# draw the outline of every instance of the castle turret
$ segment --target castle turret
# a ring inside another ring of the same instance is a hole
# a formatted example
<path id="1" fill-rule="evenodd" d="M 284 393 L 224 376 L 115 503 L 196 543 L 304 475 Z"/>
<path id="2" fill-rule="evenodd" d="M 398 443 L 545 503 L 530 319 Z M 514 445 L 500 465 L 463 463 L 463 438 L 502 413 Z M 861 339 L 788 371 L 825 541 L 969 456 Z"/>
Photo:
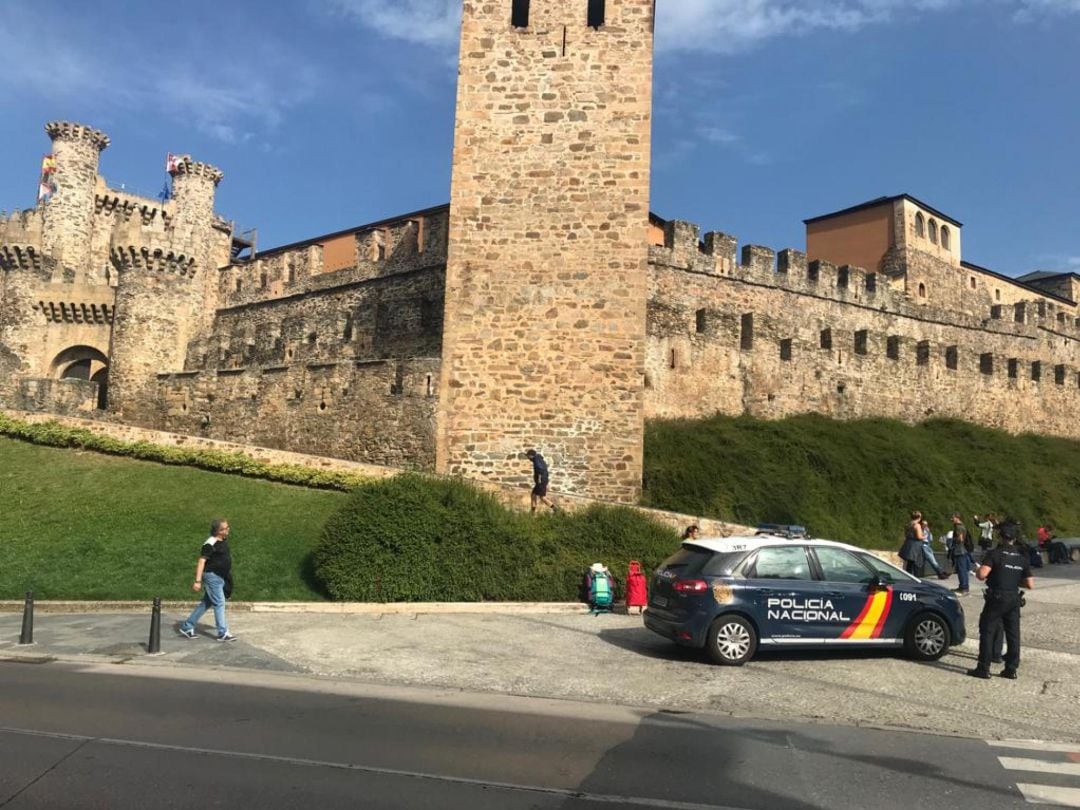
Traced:
<path id="1" fill-rule="evenodd" d="M 171 222 L 165 234 L 146 231 L 137 224 L 116 230 L 113 235 L 112 261 L 119 274 L 111 348 L 110 409 L 132 423 L 153 424 L 157 414 L 156 374 L 183 369 L 189 341 L 196 332 L 205 312 L 206 285 L 215 280 L 211 272 L 211 244 L 215 190 L 223 175 L 220 169 L 184 158 L 175 170 Z"/>
<path id="2" fill-rule="evenodd" d="M 44 250 L 62 267 L 74 272 L 77 278 L 89 273 L 95 194 L 97 184 L 100 153 L 109 145 L 110 139 L 103 132 L 77 123 L 56 121 L 46 124 L 45 129 L 52 141 L 55 171 L 50 178 L 57 188 L 50 198 L 42 203 Z"/>
<path id="3" fill-rule="evenodd" d="M 528 446 L 541 449 L 553 466 L 552 485 L 559 490 L 623 501 L 633 501 L 641 491 L 649 207 L 654 0 L 615 0 L 594 4 L 579 0 L 532 2 L 503 2 L 464 2 L 452 184 L 441 394 L 438 417 L 437 470 L 507 484 L 526 484 L 530 471 L 521 454 Z"/>
<path id="4" fill-rule="evenodd" d="M 39 372 L 40 355 L 45 342 L 46 320 L 38 305 L 40 289 L 48 284 L 53 271 L 53 261 L 42 253 L 42 228 L 40 211 L 30 210 L 0 222 L 0 402 L 11 407 L 20 375 Z"/>

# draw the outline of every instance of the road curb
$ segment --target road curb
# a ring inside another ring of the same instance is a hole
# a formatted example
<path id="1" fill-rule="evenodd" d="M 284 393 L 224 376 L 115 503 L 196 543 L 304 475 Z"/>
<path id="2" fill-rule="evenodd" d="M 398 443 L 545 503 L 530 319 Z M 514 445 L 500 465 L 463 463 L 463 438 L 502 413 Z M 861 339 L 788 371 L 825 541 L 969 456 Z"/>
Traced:
<path id="1" fill-rule="evenodd" d="M 228 609 L 240 612 L 300 614 L 370 615 L 463 614 L 488 614 L 503 615 L 526 614 L 583 614 L 588 612 L 588 607 L 581 603 L 486 602 L 482 603 L 346 603 L 324 602 L 287 603 L 275 602 L 231 602 Z M 34 602 L 34 610 L 40 613 L 131 613 L 149 610 L 153 600 L 135 601 L 86 601 L 43 600 Z M 162 601 L 162 609 L 170 611 L 189 611 L 194 605 L 194 601 Z M 18 613 L 23 610 L 24 601 L 4 600 L 0 602 L 0 613 Z"/>

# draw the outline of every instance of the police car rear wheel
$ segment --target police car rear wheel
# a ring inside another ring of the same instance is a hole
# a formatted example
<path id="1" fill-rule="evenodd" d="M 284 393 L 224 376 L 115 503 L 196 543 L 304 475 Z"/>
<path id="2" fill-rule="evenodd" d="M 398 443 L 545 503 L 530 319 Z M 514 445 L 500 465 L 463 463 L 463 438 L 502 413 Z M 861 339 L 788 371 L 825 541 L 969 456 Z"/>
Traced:
<path id="1" fill-rule="evenodd" d="M 934 614 L 926 613 L 916 617 L 908 626 L 905 636 L 905 648 L 909 655 L 917 660 L 924 661 L 932 661 L 940 659 L 949 648 L 950 632 L 943 619 Z"/>
<path id="2" fill-rule="evenodd" d="M 750 659 L 755 653 L 758 642 L 757 634 L 753 626 L 744 618 L 732 615 L 718 617 L 710 627 L 707 645 L 708 652 L 713 661 L 722 665 L 740 666 Z"/>

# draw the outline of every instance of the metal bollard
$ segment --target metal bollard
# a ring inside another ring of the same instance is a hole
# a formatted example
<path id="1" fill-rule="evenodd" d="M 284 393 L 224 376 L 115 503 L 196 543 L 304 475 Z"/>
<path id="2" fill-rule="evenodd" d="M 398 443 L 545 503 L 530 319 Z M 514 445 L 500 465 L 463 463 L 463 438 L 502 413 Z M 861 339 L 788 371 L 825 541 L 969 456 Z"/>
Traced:
<path id="1" fill-rule="evenodd" d="M 160 634 L 161 614 L 161 598 L 159 597 L 153 599 L 153 604 L 148 649 L 148 654 L 160 654 Z"/>
<path id="2" fill-rule="evenodd" d="M 25 596 L 24 611 L 19 645 L 33 645 L 33 617 L 34 608 L 32 591 L 27 591 Z"/>

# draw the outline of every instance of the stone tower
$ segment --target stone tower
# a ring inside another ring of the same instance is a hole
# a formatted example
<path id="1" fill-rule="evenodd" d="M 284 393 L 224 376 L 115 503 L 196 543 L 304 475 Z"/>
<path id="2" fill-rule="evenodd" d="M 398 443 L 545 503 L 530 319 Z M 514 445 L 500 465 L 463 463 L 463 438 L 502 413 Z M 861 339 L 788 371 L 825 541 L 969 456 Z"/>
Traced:
<path id="1" fill-rule="evenodd" d="M 643 385 L 646 318 L 654 0 L 466 0 L 464 4 L 452 178 L 441 396 L 438 415 L 437 470 L 510 485 L 527 483 L 531 469 L 521 455 L 527 447 L 539 447 L 552 466 L 553 489 L 619 501 L 634 501 L 642 487 Z"/>
<path id="2" fill-rule="evenodd" d="M 46 124 L 46 131 L 52 141 L 53 155 L 56 161 L 55 183 L 58 189 L 51 199 L 43 205 L 43 250 L 63 269 L 80 281 L 91 273 L 89 266 L 95 201 L 100 153 L 109 145 L 110 139 L 101 131 L 76 123 L 56 121 Z"/>
<path id="3" fill-rule="evenodd" d="M 110 353 L 111 357 L 109 408 L 128 423 L 154 425 L 158 407 L 156 377 L 161 372 L 183 368 L 187 345 L 205 316 L 206 287 L 216 282 L 210 245 L 214 219 L 213 209 L 216 187 L 222 178 L 222 171 L 207 164 L 184 160 L 174 175 L 174 196 L 166 226 L 159 219 L 149 225 L 135 221 L 117 229 L 112 237 L 112 261 L 119 274 Z"/>

